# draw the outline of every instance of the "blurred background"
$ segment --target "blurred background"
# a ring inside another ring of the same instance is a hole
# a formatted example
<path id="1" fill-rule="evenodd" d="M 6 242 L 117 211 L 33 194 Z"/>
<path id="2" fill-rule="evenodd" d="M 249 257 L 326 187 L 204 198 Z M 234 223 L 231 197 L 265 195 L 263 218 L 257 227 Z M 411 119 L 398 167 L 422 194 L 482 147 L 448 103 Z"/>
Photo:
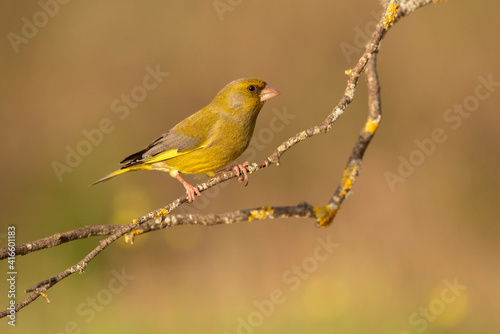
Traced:
<path id="1" fill-rule="evenodd" d="M 447 1 L 421 9 L 399 22 L 385 37 L 377 60 L 382 90 L 383 121 L 365 157 L 360 177 L 331 227 L 315 229 L 315 221 L 294 219 L 250 222 L 216 227 L 181 226 L 137 237 L 133 246 L 119 240 L 90 263 L 85 274 L 71 276 L 48 291 L 51 305 L 41 298 L 18 313 L 15 329 L 2 318 L 1 333 L 342 333 L 495 333 L 500 321 L 498 192 L 500 74 L 498 32 L 500 3 Z M 378 0 L 293 3 L 289 1 L 73 1 L 66 4 L 44 1 L 2 1 L 0 68 L 2 174 L 0 245 L 5 248 L 7 227 L 15 224 L 17 244 L 88 225 L 122 224 L 171 202 L 185 192 L 179 182 L 160 172 L 131 173 L 94 187 L 87 185 L 119 167 L 118 163 L 209 102 L 226 83 L 243 76 L 259 76 L 282 93 L 267 103 L 260 114 L 251 147 L 240 160 L 261 161 L 288 137 L 323 120 L 342 96 L 347 78 L 343 71 L 354 66 L 381 11 Z M 217 213 L 266 205 L 325 204 L 336 188 L 347 159 L 367 116 L 366 84 L 362 76 L 354 101 L 328 134 L 311 138 L 283 155 L 280 168 L 272 167 L 252 175 L 247 188 L 233 180 L 211 190 L 176 213 Z M 23 290 L 75 264 L 99 243 L 96 237 L 17 257 L 17 301 L 25 299 Z M 3 310 L 8 304 L 6 280 L 2 279 L 0 297 Z M 2 277 L 7 276 L 7 262 L 2 262 Z M 206 179 L 186 177 L 196 183 Z"/>

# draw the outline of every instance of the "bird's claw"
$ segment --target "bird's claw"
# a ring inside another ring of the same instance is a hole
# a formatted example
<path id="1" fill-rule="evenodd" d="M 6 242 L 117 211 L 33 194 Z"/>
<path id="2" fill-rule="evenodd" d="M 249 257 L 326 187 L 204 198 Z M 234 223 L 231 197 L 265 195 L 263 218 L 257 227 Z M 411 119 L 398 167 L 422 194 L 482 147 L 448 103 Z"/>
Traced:
<path id="1" fill-rule="evenodd" d="M 235 171 L 237 174 L 237 180 L 240 182 L 245 182 L 244 186 L 248 185 L 249 176 L 248 172 L 249 171 L 245 168 L 251 165 L 248 161 L 241 164 L 235 165 L 224 169 L 217 172 L 218 175 L 229 171 Z"/>
<path id="2" fill-rule="evenodd" d="M 237 174 L 237 180 L 240 182 L 245 182 L 244 186 L 247 186 L 249 178 L 247 169 L 245 168 L 251 164 L 249 162 L 244 162 L 243 164 L 239 164 L 232 167 L 231 169 L 235 171 Z"/>
<path id="3" fill-rule="evenodd" d="M 191 185 L 187 183 L 184 184 L 188 198 L 188 202 L 191 203 L 194 201 L 196 195 L 200 196 L 201 194 L 198 188 Z"/>

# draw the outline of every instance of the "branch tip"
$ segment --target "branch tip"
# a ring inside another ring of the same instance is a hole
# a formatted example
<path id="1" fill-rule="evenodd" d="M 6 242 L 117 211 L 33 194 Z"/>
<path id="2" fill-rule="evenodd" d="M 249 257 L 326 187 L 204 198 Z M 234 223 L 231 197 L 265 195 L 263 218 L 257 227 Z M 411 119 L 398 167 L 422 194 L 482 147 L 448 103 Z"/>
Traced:
<path id="1" fill-rule="evenodd" d="M 50 301 L 47 294 L 45 293 L 41 293 L 40 295 L 46 300 L 47 304 L 50 304 Z"/>

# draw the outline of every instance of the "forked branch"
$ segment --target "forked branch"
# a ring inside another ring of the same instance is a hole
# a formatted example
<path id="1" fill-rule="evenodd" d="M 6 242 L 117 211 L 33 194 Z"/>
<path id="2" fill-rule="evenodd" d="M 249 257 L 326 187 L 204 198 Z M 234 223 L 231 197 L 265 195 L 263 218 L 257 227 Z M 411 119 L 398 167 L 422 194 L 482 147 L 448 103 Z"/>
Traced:
<path id="1" fill-rule="evenodd" d="M 307 129 L 291 137 L 280 145 L 268 159 L 254 163 L 247 167 L 248 172 L 252 173 L 274 164 L 279 165 L 280 157 L 293 146 L 311 137 L 321 133 L 327 133 L 353 99 L 360 75 L 364 71 L 367 80 L 369 95 L 368 103 L 369 109 L 368 119 L 361 132 L 346 165 L 340 183 L 332 196 L 325 206 L 314 207 L 306 203 L 301 203 L 295 206 L 277 207 L 263 207 L 219 214 L 197 215 L 169 215 L 172 211 L 187 201 L 187 196 L 183 196 L 162 208 L 155 210 L 124 225 L 109 225 L 87 226 L 74 230 L 50 236 L 39 240 L 15 246 L 15 255 L 25 255 L 35 251 L 59 245 L 74 240 L 96 236 L 105 236 L 93 250 L 79 262 L 58 274 L 24 291 L 32 294 L 15 306 L 16 312 L 42 296 L 48 301 L 46 291 L 62 280 L 76 272 L 83 273 L 89 262 L 107 247 L 123 236 L 131 243 L 136 235 L 178 225 L 214 225 L 275 218 L 315 218 L 318 226 L 322 227 L 330 225 L 344 200 L 348 195 L 359 173 L 364 154 L 381 120 L 380 97 L 380 90 L 376 68 L 376 57 L 381 41 L 388 30 L 395 22 L 419 8 L 437 1 L 438 0 L 390 0 L 387 5 L 386 9 L 365 51 L 353 69 L 345 72 L 349 77 L 344 94 L 337 105 L 322 123 Z M 202 192 L 237 176 L 236 171 L 227 171 L 196 186 Z M 0 249 L 0 260 L 8 258 L 8 249 Z M 0 312 L 0 318 L 9 315 L 9 310 Z"/>

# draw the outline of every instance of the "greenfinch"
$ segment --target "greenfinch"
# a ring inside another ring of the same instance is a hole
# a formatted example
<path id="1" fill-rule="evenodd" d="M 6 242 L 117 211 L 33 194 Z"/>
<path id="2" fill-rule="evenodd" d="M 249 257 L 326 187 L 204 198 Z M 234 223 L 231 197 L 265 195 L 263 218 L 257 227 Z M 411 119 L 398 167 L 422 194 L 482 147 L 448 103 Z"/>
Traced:
<path id="1" fill-rule="evenodd" d="M 189 202 L 193 201 L 196 195 L 200 195 L 198 188 L 191 185 L 178 174 L 199 174 L 204 173 L 211 177 L 215 176 L 215 171 L 229 164 L 242 154 L 248 146 L 252 136 L 258 114 L 266 101 L 278 95 L 277 91 L 262 80 L 255 78 L 244 78 L 230 82 L 218 93 L 210 104 L 182 121 L 155 140 L 144 149 L 125 158 L 120 169 L 100 179 L 93 184 L 100 183 L 113 177 L 130 171 L 147 170 L 157 170 L 167 172 L 173 177 L 177 178 L 185 187 Z M 246 162 L 224 170 L 236 170 L 239 180 L 248 182 L 248 173 L 245 167 L 250 164 Z"/>

